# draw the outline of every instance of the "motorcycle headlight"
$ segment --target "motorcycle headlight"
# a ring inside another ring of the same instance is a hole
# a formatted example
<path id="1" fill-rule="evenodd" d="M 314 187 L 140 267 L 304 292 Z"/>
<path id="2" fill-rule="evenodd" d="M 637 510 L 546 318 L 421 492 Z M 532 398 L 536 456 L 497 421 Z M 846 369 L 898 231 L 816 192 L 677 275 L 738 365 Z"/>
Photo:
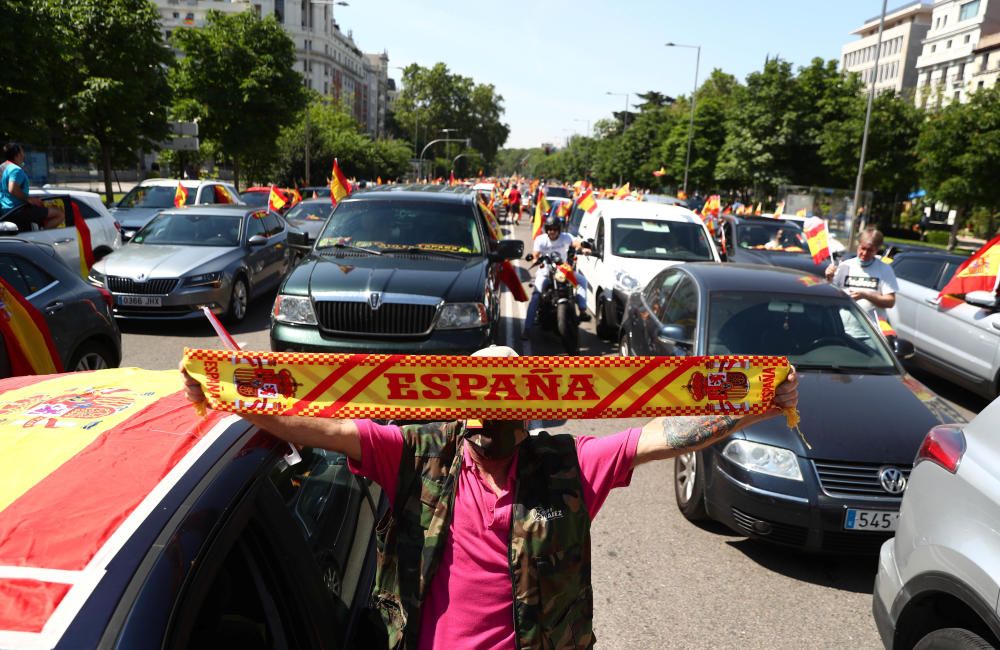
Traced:
<path id="1" fill-rule="evenodd" d="M 749 471 L 799 481 L 803 480 L 797 457 L 792 451 L 774 446 L 742 440 L 732 440 L 724 449 L 723 456 L 735 464 Z"/>
<path id="2" fill-rule="evenodd" d="M 484 304 L 476 302 L 476 303 L 446 303 L 440 313 L 436 327 L 438 329 L 462 329 L 480 327 L 488 323 L 487 311 Z"/>
<path id="3" fill-rule="evenodd" d="M 554 275 L 555 280 L 561 283 L 566 281 L 566 276 L 564 272 L 560 270 L 557 270 Z"/>
<path id="4" fill-rule="evenodd" d="M 222 272 L 214 272 L 212 273 L 206 273 L 186 278 L 184 281 L 184 286 L 209 286 L 215 288 L 221 287 L 222 283 Z"/>
<path id="5" fill-rule="evenodd" d="M 622 270 L 618 270 L 615 274 L 614 287 L 626 293 L 631 293 L 639 288 L 639 282 L 636 278 L 626 271 Z"/>
<path id="6" fill-rule="evenodd" d="M 272 315 L 276 321 L 293 324 L 310 325 L 317 325 L 317 319 L 310 299 L 306 297 L 283 295 L 279 294 L 275 300 Z"/>
<path id="7" fill-rule="evenodd" d="M 93 285 L 100 287 L 104 286 L 105 277 L 104 273 L 93 268 L 89 271 L 88 278 L 88 282 Z"/>

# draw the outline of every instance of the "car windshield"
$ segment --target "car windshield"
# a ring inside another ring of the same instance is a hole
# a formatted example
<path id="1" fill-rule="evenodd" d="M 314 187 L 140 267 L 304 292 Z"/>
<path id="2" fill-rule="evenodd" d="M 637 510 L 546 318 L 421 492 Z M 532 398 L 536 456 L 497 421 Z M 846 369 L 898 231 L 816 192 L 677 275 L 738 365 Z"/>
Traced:
<path id="1" fill-rule="evenodd" d="M 803 254 L 808 254 L 808 245 L 802 231 L 794 225 L 778 223 L 748 223 L 741 226 L 738 244 L 740 248 L 777 252 Z"/>
<path id="2" fill-rule="evenodd" d="M 246 192 L 240 195 L 242 201 L 252 207 L 263 207 L 268 204 L 269 192 L 258 192 Z"/>
<path id="3" fill-rule="evenodd" d="M 467 204 L 454 202 L 391 200 L 358 200 L 341 202 L 318 237 L 317 248 L 333 247 L 339 244 L 374 249 L 411 248 L 467 254 L 483 254 L 484 248 L 474 210 Z"/>
<path id="4" fill-rule="evenodd" d="M 211 246 L 239 246 L 242 215 L 220 215 L 192 213 L 163 213 L 144 227 L 130 240 L 130 244 L 159 245 Z"/>
<path id="5" fill-rule="evenodd" d="M 291 223 L 320 222 L 325 221 L 332 210 L 331 202 L 329 200 L 320 202 L 303 202 L 290 209 L 284 216 L 286 220 Z"/>
<path id="6" fill-rule="evenodd" d="M 611 236 L 612 252 L 615 256 L 636 258 L 691 261 L 710 261 L 714 259 L 704 229 L 698 224 L 670 221 L 634 219 L 611 219 Z"/>
<path id="7" fill-rule="evenodd" d="M 846 298 L 800 295 L 786 295 L 740 291 L 736 292 L 712 292 L 709 309 L 707 355 L 775 355 L 788 357 L 791 363 L 803 369 L 842 370 L 876 373 L 897 373 L 893 357 L 885 341 L 865 315 L 852 300 Z"/>
<path id="8" fill-rule="evenodd" d="M 165 208 L 174 207 L 174 201 L 177 190 L 176 185 L 170 186 L 156 185 L 154 186 L 136 186 L 121 199 L 117 206 L 121 208 Z M 188 193 L 184 205 L 193 205 L 195 200 L 196 188 L 186 188 Z"/>
<path id="9" fill-rule="evenodd" d="M 560 187 L 547 187 L 545 191 L 545 196 L 548 198 L 571 198 L 572 196 L 571 192 L 568 188 Z"/>

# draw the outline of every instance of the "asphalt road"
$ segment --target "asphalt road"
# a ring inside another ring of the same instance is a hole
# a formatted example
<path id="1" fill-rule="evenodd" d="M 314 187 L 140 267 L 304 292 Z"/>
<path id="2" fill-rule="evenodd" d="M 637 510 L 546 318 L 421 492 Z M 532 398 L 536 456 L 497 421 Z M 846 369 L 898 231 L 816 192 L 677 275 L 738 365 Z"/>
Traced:
<path id="1" fill-rule="evenodd" d="M 675 506 L 672 485 L 673 465 L 669 461 L 645 465 L 636 470 L 629 488 L 613 491 L 593 525 L 593 581 L 595 589 L 595 630 L 601 646 L 615 648 L 881 648 L 870 610 L 872 585 L 876 567 L 876 557 L 825 557 L 792 552 L 747 540 L 719 525 L 695 526 L 684 519 Z M 222 348 L 209 324 L 198 321 L 186 323 L 123 323 L 124 365 L 163 370 L 176 367 L 184 346 Z M 514 303 L 505 295 L 502 339 L 523 354 L 558 354 L 562 351 L 554 335 L 538 332 L 530 342 L 519 340 L 525 304 Z M 269 311 L 274 297 L 270 295 L 253 300 L 247 320 L 231 332 L 244 349 L 268 350 Z M 601 436 L 644 423 L 640 421 L 601 420 L 537 423 L 550 431 Z M 971 416 L 988 402 L 922 373 L 919 379 Z M 595 336 L 591 322 L 581 334 L 581 354 L 614 354 L 613 346 Z M 514 233 L 524 240 L 529 236 L 527 224 Z"/>

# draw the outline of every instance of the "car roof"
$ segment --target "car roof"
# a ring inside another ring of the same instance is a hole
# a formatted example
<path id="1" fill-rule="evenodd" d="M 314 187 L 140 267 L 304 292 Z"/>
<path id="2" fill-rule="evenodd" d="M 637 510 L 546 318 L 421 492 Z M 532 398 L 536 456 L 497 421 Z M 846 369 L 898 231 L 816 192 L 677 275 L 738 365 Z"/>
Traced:
<path id="1" fill-rule="evenodd" d="M 357 193 L 338 203 L 345 203 L 357 201 L 397 201 L 402 200 L 418 202 L 453 203 L 472 203 L 474 196 L 469 193 L 464 193 L 433 191 L 427 191 L 420 186 L 393 186 L 399 189 L 382 189 Z"/>
<path id="2" fill-rule="evenodd" d="M 701 218 L 688 209 L 682 206 L 660 203 L 637 201 L 625 201 L 609 199 L 599 199 L 597 203 L 598 208 L 605 217 L 613 219 L 620 218 L 635 218 L 693 223 L 699 224 L 703 223 Z"/>
<path id="3" fill-rule="evenodd" d="M 149 186 L 165 186 L 174 187 L 179 183 L 186 187 L 199 187 L 204 184 L 211 183 L 220 184 L 228 184 L 228 182 L 217 179 L 178 179 L 156 178 L 144 179 L 139 185 L 144 187 Z"/>
<path id="4" fill-rule="evenodd" d="M 240 217 L 253 213 L 267 211 L 260 207 L 251 207 L 244 205 L 195 205 L 187 207 L 170 209 L 161 211 L 158 216 L 162 215 L 185 214 L 210 215 Z"/>
<path id="5" fill-rule="evenodd" d="M 690 262 L 673 267 L 690 273 L 707 292 L 722 292 L 739 291 L 810 295 L 815 296 L 846 297 L 843 293 L 831 284 L 808 273 L 778 266 L 734 263 Z"/>
<path id="6" fill-rule="evenodd" d="M 952 253 L 947 250 L 929 249 L 902 249 L 892 255 L 893 264 L 902 259 L 915 258 L 929 258 L 943 259 L 949 261 L 963 262 L 967 260 L 969 256 Z"/>

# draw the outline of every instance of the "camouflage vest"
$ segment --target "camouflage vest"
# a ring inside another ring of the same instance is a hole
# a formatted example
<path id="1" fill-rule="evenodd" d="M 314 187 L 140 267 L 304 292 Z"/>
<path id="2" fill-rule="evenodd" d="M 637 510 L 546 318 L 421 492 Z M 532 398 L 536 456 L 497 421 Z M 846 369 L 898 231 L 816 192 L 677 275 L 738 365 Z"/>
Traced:
<path id="1" fill-rule="evenodd" d="M 590 520 L 584 501 L 574 438 L 568 435 L 542 434 L 530 437 L 518 446 L 518 461 L 508 556 L 513 596 L 516 646 L 523 649 L 548 648 L 586 648 L 593 647 Z M 403 427 L 404 443 L 394 507 L 377 527 L 378 566 L 372 604 L 378 609 L 387 632 L 390 649 L 416 649 L 419 638 L 420 610 L 443 551 L 450 524 L 458 476 L 462 466 L 462 423 L 435 423 Z"/>

